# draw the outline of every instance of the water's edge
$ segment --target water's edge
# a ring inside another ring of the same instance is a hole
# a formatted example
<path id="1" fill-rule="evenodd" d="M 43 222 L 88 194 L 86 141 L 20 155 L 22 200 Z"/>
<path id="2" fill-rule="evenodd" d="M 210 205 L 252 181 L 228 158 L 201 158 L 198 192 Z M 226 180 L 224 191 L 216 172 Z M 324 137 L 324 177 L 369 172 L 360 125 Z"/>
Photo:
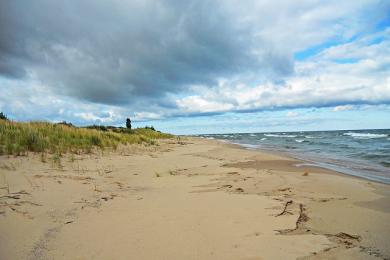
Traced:
<path id="1" fill-rule="evenodd" d="M 360 179 L 367 180 L 383 184 L 390 185 L 390 180 L 385 178 L 375 177 L 359 172 L 355 172 L 352 170 L 335 165 L 330 164 L 311 160 L 303 156 L 299 156 L 295 154 L 289 153 L 285 151 L 275 150 L 271 149 L 254 147 L 249 145 L 231 142 L 224 140 L 220 139 L 216 139 L 216 140 L 239 146 L 244 149 L 263 152 L 266 153 L 270 153 L 297 160 L 298 160 L 303 162 L 294 166 L 298 166 L 296 167 L 303 166 L 310 166 L 317 167 L 333 171 L 333 172 L 345 175 L 351 177 L 355 177 Z"/>
<path id="2" fill-rule="evenodd" d="M 378 130 L 351 130 L 310 132 L 247 133 L 227 134 L 197 135 L 199 137 L 215 139 L 238 145 L 247 149 L 276 153 L 303 161 L 308 164 L 348 175 L 386 184 L 390 184 L 390 130 L 386 129 Z"/>

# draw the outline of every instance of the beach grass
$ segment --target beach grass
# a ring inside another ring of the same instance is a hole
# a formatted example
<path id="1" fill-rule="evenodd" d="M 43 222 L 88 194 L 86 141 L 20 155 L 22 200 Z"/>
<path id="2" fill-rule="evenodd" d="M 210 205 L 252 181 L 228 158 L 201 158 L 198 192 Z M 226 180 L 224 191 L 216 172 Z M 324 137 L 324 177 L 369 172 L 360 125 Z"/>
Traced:
<path id="1" fill-rule="evenodd" d="M 72 153 L 89 153 L 95 149 L 102 149 L 109 148 L 116 149 L 119 144 L 142 144 L 155 145 L 157 139 L 174 137 L 172 135 L 163 133 L 147 128 L 138 128 L 133 130 L 122 128 L 116 128 L 115 130 L 105 131 L 94 129 L 82 128 L 60 124 L 55 124 L 47 122 L 16 122 L 5 120 L 0 120 L 0 155 L 23 155 L 29 152 L 45 153 L 60 154 L 69 152 Z"/>

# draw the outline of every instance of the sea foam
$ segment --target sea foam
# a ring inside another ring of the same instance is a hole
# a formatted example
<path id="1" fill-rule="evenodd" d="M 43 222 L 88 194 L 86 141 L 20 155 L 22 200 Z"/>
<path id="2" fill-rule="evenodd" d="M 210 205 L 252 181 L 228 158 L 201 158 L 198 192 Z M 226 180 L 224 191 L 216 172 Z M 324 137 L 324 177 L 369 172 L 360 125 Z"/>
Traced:
<path id="1" fill-rule="evenodd" d="M 278 137 L 289 138 L 293 138 L 297 136 L 295 135 L 287 135 L 283 134 L 285 135 L 273 134 L 264 134 L 264 136 L 271 137 Z"/>
<path id="2" fill-rule="evenodd" d="M 389 136 L 385 134 L 363 133 L 349 132 L 346 133 L 344 133 L 344 135 L 353 137 L 354 138 L 362 139 L 379 138 L 383 138 Z"/>

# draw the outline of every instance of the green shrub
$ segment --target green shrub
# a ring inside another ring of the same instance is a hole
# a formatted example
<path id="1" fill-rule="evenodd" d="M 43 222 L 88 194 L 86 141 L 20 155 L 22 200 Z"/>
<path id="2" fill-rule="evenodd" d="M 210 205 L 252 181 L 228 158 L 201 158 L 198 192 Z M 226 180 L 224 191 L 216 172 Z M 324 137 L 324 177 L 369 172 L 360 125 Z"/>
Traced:
<path id="1" fill-rule="evenodd" d="M 0 112 L 0 120 L 9 120 L 6 115 L 2 112 Z"/>

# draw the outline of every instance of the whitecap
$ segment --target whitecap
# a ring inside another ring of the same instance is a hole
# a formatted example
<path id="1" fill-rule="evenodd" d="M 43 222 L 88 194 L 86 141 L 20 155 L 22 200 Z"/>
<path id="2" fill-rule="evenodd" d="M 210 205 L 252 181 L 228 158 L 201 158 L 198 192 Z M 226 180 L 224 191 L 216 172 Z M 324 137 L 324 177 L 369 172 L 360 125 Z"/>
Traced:
<path id="1" fill-rule="evenodd" d="M 293 138 L 297 136 L 295 135 L 290 135 L 282 134 L 284 135 L 272 134 L 264 134 L 264 136 L 271 137 L 276 137 L 289 138 Z"/>
<path id="2" fill-rule="evenodd" d="M 309 139 L 313 139 L 320 138 L 322 137 L 318 137 L 307 135 L 309 136 L 305 136 L 305 138 Z"/>
<path id="3" fill-rule="evenodd" d="M 364 139 L 379 138 L 383 138 L 389 136 L 386 134 L 381 134 L 365 133 L 348 132 L 343 134 L 349 136 L 350 136 L 357 139 Z"/>

